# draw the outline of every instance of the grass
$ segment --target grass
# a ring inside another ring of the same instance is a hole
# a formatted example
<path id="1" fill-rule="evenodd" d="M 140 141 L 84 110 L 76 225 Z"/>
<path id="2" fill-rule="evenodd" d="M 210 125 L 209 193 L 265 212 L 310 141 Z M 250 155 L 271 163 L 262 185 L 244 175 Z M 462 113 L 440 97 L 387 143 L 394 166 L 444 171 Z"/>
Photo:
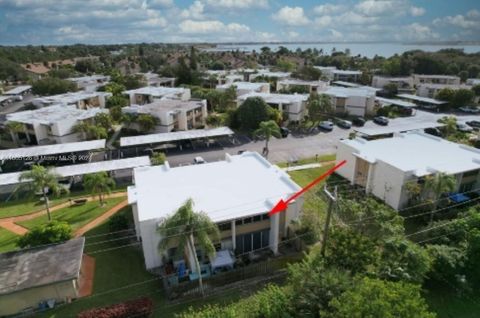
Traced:
<path id="1" fill-rule="evenodd" d="M 11 251 L 17 248 L 15 242 L 18 237 L 17 235 L 5 229 L 1 228 L 0 229 L 0 253 Z"/>
<path id="2" fill-rule="evenodd" d="M 104 206 L 100 206 L 98 200 L 90 201 L 82 205 L 66 207 L 55 211 L 51 213 L 52 219 L 69 223 L 74 231 L 101 215 L 120 202 L 125 200 L 125 196 L 118 198 L 110 198 L 104 201 L 107 203 Z M 31 230 L 34 227 L 47 222 L 47 215 L 42 215 L 42 216 L 26 221 L 18 222 L 18 224 Z"/>
<path id="3" fill-rule="evenodd" d="M 177 313 L 188 310 L 189 307 L 200 308 L 207 304 L 227 304 L 239 300 L 245 296 L 245 290 L 234 289 L 221 294 L 173 305 L 167 302 L 163 293 L 162 282 L 153 275 L 146 271 L 142 252 L 140 245 L 124 246 L 133 243 L 127 234 L 118 233 L 106 235 L 109 231 L 108 221 L 86 233 L 86 243 L 85 252 L 95 258 L 96 266 L 94 280 L 94 292 L 92 296 L 76 300 L 70 304 L 62 305 L 55 309 L 39 314 L 38 317 L 47 318 L 75 317 L 79 312 L 91 308 L 105 306 L 145 296 L 152 298 L 154 305 L 154 312 L 153 317 L 173 317 Z M 125 207 L 116 214 L 125 214 L 132 221 L 131 207 Z M 250 292 L 251 293 L 258 287 L 254 287 Z M 112 241 L 119 238 L 120 240 Z"/>
<path id="4" fill-rule="evenodd" d="M 295 165 L 302 165 L 314 163 L 319 163 L 333 161 L 336 159 L 336 155 L 334 154 L 328 154 L 326 155 L 317 156 L 319 157 L 317 159 L 314 157 L 302 159 L 299 159 Z M 288 163 L 280 163 L 276 165 L 282 168 L 284 168 L 288 166 Z"/>
<path id="5" fill-rule="evenodd" d="M 327 164 L 327 165 L 317 168 L 308 169 L 293 171 L 288 172 L 291 177 L 295 182 L 301 186 L 305 186 L 316 178 L 318 177 L 334 166 L 333 164 Z M 324 181 L 323 181 L 319 184 L 323 184 Z"/>
<path id="6" fill-rule="evenodd" d="M 2 202 L 0 209 L 0 218 L 12 217 L 34 213 L 45 209 L 45 205 L 37 198 L 32 198 L 16 200 L 7 202 Z M 64 196 L 50 198 L 50 205 L 51 207 L 65 202 L 72 198 L 76 198 L 86 196 L 90 196 L 90 193 L 83 191 L 76 191 Z M 124 187 L 119 187 L 111 192 L 117 192 L 124 191 L 127 189 Z"/>

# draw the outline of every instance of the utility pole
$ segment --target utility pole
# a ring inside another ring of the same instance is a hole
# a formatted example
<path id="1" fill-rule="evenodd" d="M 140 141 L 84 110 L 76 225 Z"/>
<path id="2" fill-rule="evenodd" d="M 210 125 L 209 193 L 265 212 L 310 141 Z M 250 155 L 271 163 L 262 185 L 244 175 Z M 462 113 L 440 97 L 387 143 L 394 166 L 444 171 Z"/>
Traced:
<path id="1" fill-rule="evenodd" d="M 337 186 L 335 186 L 333 195 L 327 188 L 325 184 L 324 189 L 325 190 L 323 190 L 329 200 L 328 210 L 327 211 L 327 215 L 324 228 L 322 243 L 321 249 L 321 253 L 322 257 L 325 257 L 326 247 L 327 242 L 331 217 L 332 212 L 334 205 L 337 201 Z"/>

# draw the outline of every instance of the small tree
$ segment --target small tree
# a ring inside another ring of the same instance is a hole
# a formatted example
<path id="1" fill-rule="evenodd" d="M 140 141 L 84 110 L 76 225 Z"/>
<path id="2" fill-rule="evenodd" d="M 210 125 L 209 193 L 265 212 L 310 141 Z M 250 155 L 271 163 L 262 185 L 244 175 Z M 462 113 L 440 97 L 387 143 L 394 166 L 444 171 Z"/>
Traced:
<path id="1" fill-rule="evenodd" d="M 280 129 L 276 122 L 272 120 L 268 120 L 270 121 L 264 121 L 260 123 L 259 127 L 256 131 L 255 129 L 254 135 L 259 136 L 263 136 L 265 139 L 265 147 L 264 152 L 265 156 L 268 156 L 269 149 L 268 147 L 270 138 L 273 136 L 279 138 L 281 137 L 281 134 Z"/>
<path id="2" fill-rule="evenodd" d="M 456 131 L 457 133 L 457 121 L 456 117 L 452 116 L 446 116 L 442 118 L 437 121 L 444 124 L 444 127 L 445 133 L 447 137 L 453 135 Z"/>
<path id="3" fill-rule="evenodd" d="M 44 167 L 40 165 L 33 165 L 30 171 L 23 172 L 20 176 L 20 181 L 28 181 L 27 186 L 30 187 L 30 191 L 34 193 L 42 193 L 42 195 L 47 213 L 48 220 L 51 221 L 50 208 L 47 194 L 49 191 L 55 195 L 58 195 L 62 189 L 58 182 L 58 176 L 51 171 Z M 64 191 L 68 191 L 67 189 L 63 189 Z"/>
<path id="4" fill-rule="evenodd" d="M 140 127 L 141 131 L 146 133 L 152 131 L 158 123 L 158 119 L 152 115 L 148 114 L 141 114 L 137 117 L 136 121 Z"/>
<path id="5" fill-rule="evenodd" d="M 107 113 L 97 113 L 94 118 L 95 124 L 99 126 L 104 128 L 106 131 L 110 131 L 112 129 L 113 125 L 113 121 L 111 116 Z"/>
<path id="6" fill-rule="evenodd" d="M 166 160 L 166 156 L 165 153 L 161 152 L 154 152 L 150 159 L 153 166 L 154 165 L 162 165 L 164 164 Z"/>
<path id="7" fill-rule="evenodd" d="M 83 179 L 84 187 L 93 195 L 98 194 L 99 198 L 100 205 L 103 206 L 104 204 L 104 193 L 110 193 L 115 186 L 115 181 L 108 174 L 108 173 L 103 171 L 103 172 L 94 173 L 85 175 Z"/>
<path id="8" fill-rule="evenodd" d="M 6 129 L 9 131 L 16 146 L 18 147 L 21 145 L 20 140 L 18 136 L 18 133 L 20 133 L 24 132 L 24 126 L 22 123 L 14 121 L 9 121 L 6 125 Z"/>
<path id="9" fill-rule="evenodd" d="M 431 196 L 433 201 L 432 208 L 432 212 L 430 216 L 430 223 L 433 223 L 434 214 L 437 209 L 441 195 L 454 190 L 456 185 L 456 181 L 454 176 L 439 172 L 433 175 L 430 175 L 426 177 L 424 188 L 427 193 Z"/>
<path id="10" fill-rule="evenodd" d="M 259 97 L 252 97 L 246 99 L 235 112 L 236 117 L 240 125 L 240 128 L 245 130 L 250 131 L 254 130 L 258 128 L 260 123 L 264 121 L 268 121 L 271 117 L 272 113 L 272 109 L 264 100 Z"/>
<path id="11" fill-rule="evenodd" d="M 190 264 L 195 266 L 195 270 L 199 277 L 199 284 L 202 295 L 204 295 L 204 291 L 201 270 L 195 245 L 204 250 L 207 255 L 211 256 L 215 256 L 215 248 L 213 242 L 219 240 L 220 236 L 218 227 L 204 212 L 195 212 L 193 209 L 193 200 L 189 199 L 172 215 L 168 217 L 162 222 L 158 228 L 158 233 L 162 237 L 158 247 L 161 252 L 166 251 L 174 240 L 177 244 L 177 251 L 181 256 L 185 252 L 193 257 L 195 264 Z"/>
<path id="12" fill-rule="evenodd" d="M 19 237 L 16 243 L 20 248 L 26 248 L 49 244 L 60 243 L 68 240 L 72 238 L 72 227 L 67 223 L 53 220 L 45 224 L 39 225 L 33 228 L 23 236 Z"/>

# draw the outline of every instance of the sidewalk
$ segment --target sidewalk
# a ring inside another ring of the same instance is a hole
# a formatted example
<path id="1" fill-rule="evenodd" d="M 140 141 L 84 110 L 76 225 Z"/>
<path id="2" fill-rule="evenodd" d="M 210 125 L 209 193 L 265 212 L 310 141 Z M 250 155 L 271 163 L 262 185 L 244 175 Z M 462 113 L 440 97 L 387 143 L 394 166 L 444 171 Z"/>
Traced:
<path id="1" fill-rule="evenodd" d="M 331 164 L 335 164 L 335 161 L 326 161 L 319 163 L 315 163 L 300 165 L 292 166 L 284 168 L 282 169 L 287 172 L 294 171 L 310 169 L 317 168 Z"/>
<path id="2" fill-rule="evenodd" d="M 125 200 L 116 205 L 106 212 L 91 221 L 75 231 L 74 233 L 74 237 L 78 237 L 82 235 L 95 227 L 99 225 L 123 208 L 128 205 L 128 199 L 125 199 Z"/>

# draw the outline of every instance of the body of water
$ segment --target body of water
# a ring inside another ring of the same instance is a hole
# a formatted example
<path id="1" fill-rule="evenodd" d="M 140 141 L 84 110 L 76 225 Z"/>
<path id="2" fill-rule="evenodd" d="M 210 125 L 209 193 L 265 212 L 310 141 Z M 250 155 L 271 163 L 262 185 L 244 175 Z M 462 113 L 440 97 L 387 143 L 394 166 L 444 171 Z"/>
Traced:
<path id="1" fill-rule="evenodd" d="M 387 57 L 389 57 L 395 54 L 401 54 L 407 51 L 418 50 L 432 52 L 447 48 L 463 49 L 465 53 L 476 53 L 480 52 L 480 45 L 448 45 L 440 44 L 442 45 L 424 44 L 426 45 L 416 44 L 388 43 L 345 43 L 320 43 L 284 44 L 278 44 L 264 43 L 229 45 L 219 45 L 215 48 L 209 49 L 209 51 L 228 51 L 237 50 L 249 52 L 253 51 L 260 52 L 262 47 L 268 46 L 273 51 L 277 50 L 281 45 L 291 50 L 295 50 L 300 47 L 303 50 L 310 48 L 315 48 L 319 50 L 323 50 L 324 54 L 331 54 L 333 50 L 340 51 L 345 51 L 347 48 L 350 49 L 351 55 L 354 56 L 359 54 L 366 57 L 371 58 L 377 55 Z"/>

